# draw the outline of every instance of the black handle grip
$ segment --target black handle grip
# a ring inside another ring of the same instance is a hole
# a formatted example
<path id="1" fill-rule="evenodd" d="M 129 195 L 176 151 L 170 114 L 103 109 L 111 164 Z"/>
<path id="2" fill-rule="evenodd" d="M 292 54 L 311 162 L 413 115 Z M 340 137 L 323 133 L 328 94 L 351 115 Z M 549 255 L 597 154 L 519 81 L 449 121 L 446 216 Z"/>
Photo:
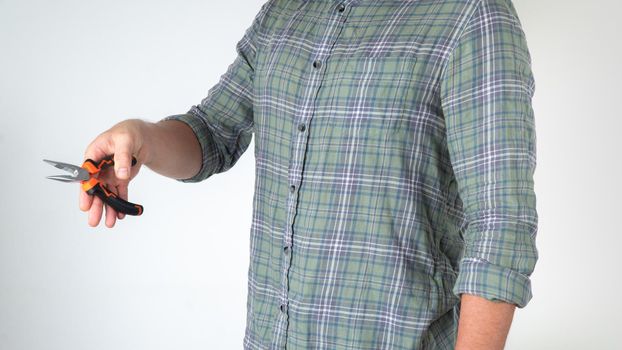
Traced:
<path id="1" fill-rule="evenodd" d="M 119 197 L 114 193 L 110 191 L 101 183 L 97 183 L 97 184 L 87 191 L 88 194 L 98 196 L 105 204 L 109 205 L 118 212 L 123 213 L 129 215 L 137 216 L 143 214 L 143 206 L 138 204 L 131 203 Z"/>

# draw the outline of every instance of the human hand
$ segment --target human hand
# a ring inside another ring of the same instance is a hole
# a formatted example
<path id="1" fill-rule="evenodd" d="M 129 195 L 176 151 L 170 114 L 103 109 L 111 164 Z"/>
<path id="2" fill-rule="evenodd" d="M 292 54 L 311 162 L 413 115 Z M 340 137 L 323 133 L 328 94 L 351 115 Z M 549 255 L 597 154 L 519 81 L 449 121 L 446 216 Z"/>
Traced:
<path id="1" fill-rule="evenodd" d="M 99 175 L 99 179 L 107 186 L 109 190 L 115 192 L 121 199 L 128 200 L 128 184 L 139 172 L 141 165 L 148 163 L 150 154 L 148 145 L 147 122 L 136 119 L 131 119 L 120 122 L 96 137 L 89 145 L 84 154 L 85 160 L 89 158 L 98 161 L 107 156 L 114 154 L 114 168 L 104 169 Z M 88 224 L 92 227 L 99 225 L 105 207 L 106 214 L 105 225 L 111 229 L 115 224 L 117 219 L 123 219 L 125 214 L 119 213 L 111 207 L 104 204 L 100 198 L 89 195 L 80 188 L 79 201 L 79 206 L 82 211 L 88 212 Z M 133 154 L 137 160 L 135 166 L 131 165 Z"/>

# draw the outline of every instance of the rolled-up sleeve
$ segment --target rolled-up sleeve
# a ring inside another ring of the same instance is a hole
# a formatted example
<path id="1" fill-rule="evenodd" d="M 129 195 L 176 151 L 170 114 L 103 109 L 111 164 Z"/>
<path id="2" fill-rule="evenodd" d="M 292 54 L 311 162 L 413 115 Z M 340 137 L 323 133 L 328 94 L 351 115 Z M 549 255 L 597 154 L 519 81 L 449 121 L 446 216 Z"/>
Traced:
<path id="1" fill-rule="evenodd" d="M 527 42 L 514 6 L 510 0 L 481 0 L 461 31 L 441 77 L 442 110 L 445 120 L 448 149 L 458 191 L 467 222 L 464 232 L 464 247 L 453 292 L 458 296 L 462 293 L 477 295 L 492 301 L 511 302 L 522 309 L 532 297 L 530 278 L 539 257 L 535 242 L 538 218 L 533 178 L 536 165 L 536 139 L 534 117 L 531 101 L 535 88 Z"/>
<path id="2" fill-rule="evenodd" d="M 270 1 L 266 2 L 254 19 L 252 23 L 236 46 L 237 56 L 234 61 L 220 78 L 219 82 L 208 91 L 208 95 L 198 105 L 192 106 L 188 112 L 165 117 L 161 120 L 177 120 L 186 123 L 193 131 L 199 142 L 202 152 L 202 164 L 198 173 L 188 179 L 177 179 L 182 182 L 200 182 L 215 174 L 225 172 L 233 166 L 249 146 L 252 138 L 254 124 L 253 113 L 253 79 L 255 68 L 255 59 L 259 37 L 263 21 L 268 11 Z"/>

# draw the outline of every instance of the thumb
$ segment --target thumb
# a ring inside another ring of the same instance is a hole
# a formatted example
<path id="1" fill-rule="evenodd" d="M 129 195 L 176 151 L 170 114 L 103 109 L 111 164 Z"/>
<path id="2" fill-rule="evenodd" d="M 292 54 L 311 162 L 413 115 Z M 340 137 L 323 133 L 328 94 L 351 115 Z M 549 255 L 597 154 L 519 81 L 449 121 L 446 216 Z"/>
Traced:
<path id="1" fill-rule="evenodd" d="M 114 168 L 117 178 L 124 180 L 130 179 L 131 157 L 131 142 L 126 141 L 115 145 L 114 160 Z"/>
<path id="2" fill-rule="evenodd" d="M 125 180 L 129 179 L 130 176 L 131 158 L 130 154 L 127 152 L 123 152 L 115 151 L 114 158 L 114 167 L 116 176 L 120 179 Z"/>

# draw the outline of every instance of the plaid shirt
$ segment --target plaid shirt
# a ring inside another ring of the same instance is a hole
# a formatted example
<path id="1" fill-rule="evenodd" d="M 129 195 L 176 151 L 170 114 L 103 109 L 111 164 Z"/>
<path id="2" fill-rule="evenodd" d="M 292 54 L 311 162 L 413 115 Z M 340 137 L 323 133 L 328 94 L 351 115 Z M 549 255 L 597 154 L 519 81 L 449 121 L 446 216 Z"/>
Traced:
<path id="1" fill-rule="evenodd" d="M 245 349 L 453 349 L 459 314 L 459 293 L 467 293 L 524 307 L 531 298 L 530 277 L 538 256 L 535 244 L 537 217 L 533 178 L 536 162 L 536 140 L 531 100 L 535 88 L 525 36 L 511 0 L 429 0 L 407 1 L 350 0 L 270 0 L 265 4 L 237 46 L 238 57 L 203 101 L 185 113 L 164 118 L 185 121 L 196 133 L 204 154 L 201 172 L 183 182 L 199 182 L 231 168 L 255 138 L 256 175 L 250 243 L 250 256 L 246 331 L 243 343 Z"/>

